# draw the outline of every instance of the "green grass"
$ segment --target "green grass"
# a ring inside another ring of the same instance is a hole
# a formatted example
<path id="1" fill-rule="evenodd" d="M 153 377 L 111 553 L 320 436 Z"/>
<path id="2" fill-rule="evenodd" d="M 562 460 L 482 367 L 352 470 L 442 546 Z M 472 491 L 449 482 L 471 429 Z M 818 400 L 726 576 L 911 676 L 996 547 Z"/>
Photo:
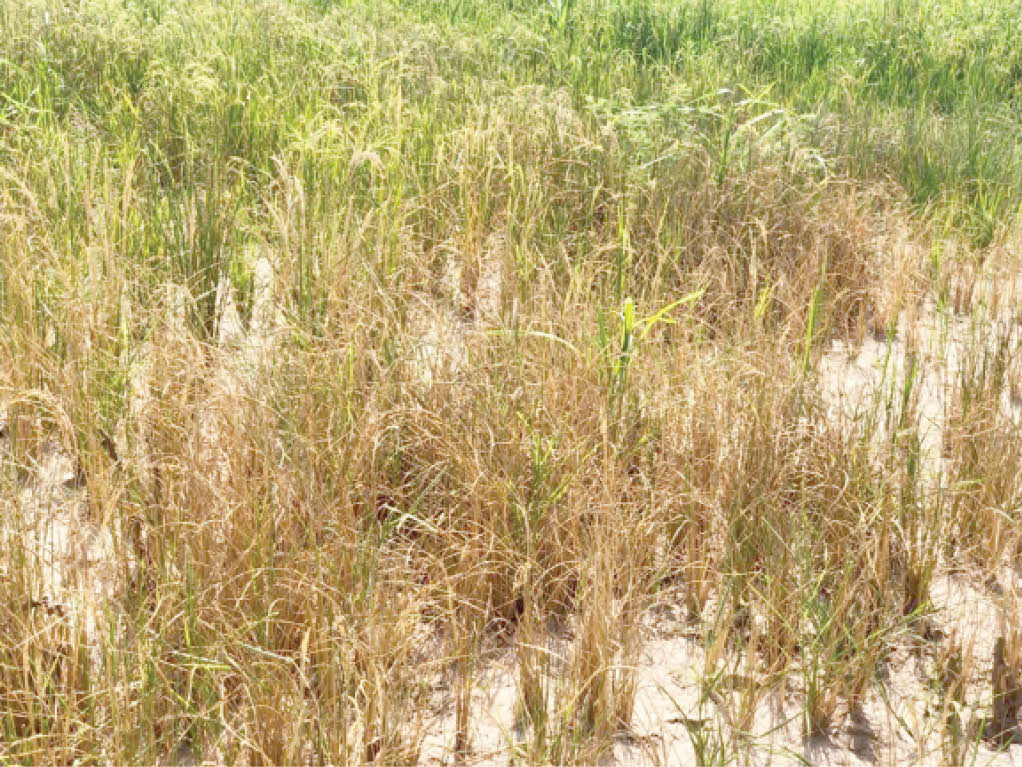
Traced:
<path id="1" fill-rule="evenodd" d="M 644 614 L 663 598 L 683 601 L 706 659 L 699 715 L 712 702 L 728 721 L 689 731 L 697 758 L 722 764 L 755 747 L 754 710 L 781 681 L 797 691 L 805 736 L 828 733 L 876 690 L 893 653 L 926 638 L 931 585 L 941 572 L 999 573 L 1020 551 L 1019 433 L 1003 403 L 1017 396 L 1017 337 L 996 321 L 1015 298 L 1001 278 L 1016 270 L 1022 183 L 1022 7 L 1016 3 L 591 0 L 194 0 L 8 0 L 0 9 L 0 517 L 0 759 L 23 763 L 168 761 L 190 752 L 216 762 L 415 763 L 441 696 L 455 703 L 454 752 L 471 755 L 472 688 L 495 648 L 514 648 L 523 762 L 595 762 L 631 727 Z M 111 548 L 60 597 L 49 589 L 33 543 L 39 468 L 57 450 L 72 460 L 76 475 L 59 497 L 77 532 L 110 534 Z M 830 412 L 819 360 L 836 344 L 888 337 L 889 365 L 862 419 L 842 422 Z M 980 699 L 990 684 L 974 679 L 985 662 L 951 637 L 933 652 L 948 673 L 944 708 Z M 953 366 L 898 328 L 899 317 L 928 312 L 930 296 L 947 328 L 973 323 Z M 950 376 L 937 479 L 928 476 L 924 381 L 945 363 Z M 962 754 L 982 741 L 948 719 L 936 726 L 949 753 Z M 91 614 L 72 595 L 96 590 L 100 569 L 112 585 Z M 226 342 L 233 305 L 246 339 Z M 546 647 L 558 624 L 567 649 L 557 656 Z M 727 666 L 753 681 L 725 690 Z M 1012 633 L 1003 662 L 1022 666 Z M 1018 607 L 1005 596 L 997 608 L 1012 622 Z M 41 608 L 42 598 L 67 601 L 63 613 Z"/>

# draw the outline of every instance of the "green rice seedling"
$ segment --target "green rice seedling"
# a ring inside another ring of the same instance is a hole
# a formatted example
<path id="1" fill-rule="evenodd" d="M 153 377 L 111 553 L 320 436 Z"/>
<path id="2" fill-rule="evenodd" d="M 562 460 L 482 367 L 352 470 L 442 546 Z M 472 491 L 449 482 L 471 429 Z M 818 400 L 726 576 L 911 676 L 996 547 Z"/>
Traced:
<path id="1" fill-rule="evenodd" d="M 695 763 L 701 767 L 710 767 L 730 764 L 735 761 L 737 745 L 725 730 L 723 724 L 713 716 L 713 712 L 708 705 L 715 700 L 716 687 L 720 677 L 708 678 L 700 693 L 699 702 L 694 716 L 687 716 L 681 711 L 677 701 L 672 701 L 684 728 L 695 758 Z"/>

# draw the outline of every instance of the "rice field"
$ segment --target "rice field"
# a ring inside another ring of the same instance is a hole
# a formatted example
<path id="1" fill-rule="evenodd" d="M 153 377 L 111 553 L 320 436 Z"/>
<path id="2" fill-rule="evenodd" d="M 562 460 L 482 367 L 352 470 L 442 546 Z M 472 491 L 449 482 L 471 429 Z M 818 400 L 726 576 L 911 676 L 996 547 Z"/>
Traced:
<path id="1" fill-rule="evenodd" d="M 0 5 L 0 762 L 15 764 L 404 764 L 1009 765 L 1022 740 L 1022 263 L 1022 5 L 1003 0 L 226 0 L 9 0 Z"/>

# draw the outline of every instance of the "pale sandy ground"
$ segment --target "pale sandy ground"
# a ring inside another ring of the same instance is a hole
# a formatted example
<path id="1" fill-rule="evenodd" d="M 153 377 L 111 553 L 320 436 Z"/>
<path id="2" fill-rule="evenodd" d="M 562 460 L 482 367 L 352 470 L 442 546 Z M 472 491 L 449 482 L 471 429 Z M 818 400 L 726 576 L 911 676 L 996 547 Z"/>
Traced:
<path id="1" fill-rule="evenodd" d="M 778 683 L 756 703 L 751 731 L 740 741 L 728 724 L 727 684 L 716 699 L 700 695 L 706 659 L 703 646 L 668 595 L 643 617 L 644 646 L 635 667 L 637 694 L 631 733 L 621 737 L 604 763 L 627 765 L 697 765 L 695 744 L 718 745 L 724 763 L 756 765 L 939 765 L 952 763 L 940 749 L 940 719 L 934 708 L 932 657 L 907 643 L 896 651 L 887 676 L 868 696 L 861 710 L 840 718 L 829 737 L 807 741 L 802 738 L 801 699 L 797 679 Z M 114 567 L 116 529 L 89 521 L 84 493 L 71 460 L 54 442 L 15 493 L 0 499 L 0 536 L 20 536 L 33 560 L 39 602 L 95 631 L 96 617 L 111 600 L 132 564 Z M 838 344 L 828 350 L 820 366 L 820 389 L 834 419 L 860 419 L 873 398 L 899 386 L 911 348 L 920 356 L 919 407 L 924 425 L 924 460 L 930 483 L 940 483 L 942 426 L 947 413 L 947 388 L 958 372 L 964 349 L 974 335 L 995 326 L 1017 335 L 1017 318 L 997 311 L 980 325 L 936 308 L 931 302 L 902 316 L 896 335 L 888 339 L 868 338 L 854 349 Z M 500 313 L 500 277 L 496 258 L 476 263 L 475 297 L 466 310 L 461 267 L 452 266 L 444 277 L 450 301 L 424 305 L 410 320 L 420 337 L 405 353 L 410 370 L 427 386 L 436 376 L 449 376 L 465 361 L 465 335 L 486 330 Z M 1008 573 L 996 584 L 980 585 L 966 576 L 945 574 L 936 579 L 932 593 L 934 629 L 955 636 L 973 660 L 963 721 L 975 723 L 988 715 L 993 641 L 1000 631 L 1005 599 L 1014 597 L 1018 585 Z M 490 656 L 477 672 L 472 697 L 471 749 L 462 761 L 480 764 L 507 764 L 527 734 L 516 722 L 517 687 L 514 646 Z M 236 392 L 257 374 L 285 324 L 273 300 L 273 266 L 264 258 L 255 258 L 256 298 L 251 324 L 245 329 L 228 291 L 221 292 L 221 346 L 238 350 L 235 361 L 222 370 L 225 391 Z M 421 757 L 424 764 L 453 763 L 454 717 L 449 691 L 439 679 L 436 716 L 427 726 Z M 967 757 L 967 764 L 1022 765 L 1022 745 L 997 753 L 982 746 Z M 129 418 L 143 419 L 149 378 L 144 361 L 138 361 L 131 376 L 136 395 Z M 1022 421 L 1022 402 L 1009 392 L 1002 407 L 1017 422 Z M 566 640 L 551 637 L 550 653 L 568 653 Z M 217 442 L 214 426 L 205 439 Z M 8 565 L 0 561 L 0 579 Z M 4 436 L 0 449 L 9 450 Z"/>
<path id="2" fill-rule="evenodd" d="M 644 647 L 636 666 L 637 692 L 631 732 L 620 738 L 601 765 L 698 765 L 696 746 L 701 740 L 705 753 L 718 753 L 718 760 L 703 763 L 785 767 L 807 765 L 854 767 L 860 765 L 949 765 L 958 760 L 942 749 L 939 702 L 933 693 L 935 674 L 931 657 L 907 644 L 893 654 L 886 677 L 867 697 L 860 711 L 839 717 L 828 737 L 802 738 L 802 700 L 797 679 L 787 680 L 765 689 L 755 707 L 750 730 L 739 740 L 728 719 L 735 706 L 726 682 L 715 697 L 702 696 L 706 651 L 680 613 L 666 605 L 645 615 Z M 999 612 L 995 597 L 976 588 L 964 577 L 944 576 L 935 584 L 933 621 L 938 630 L 955 633 L 976 659 L 970 681 L 970 696 L 961 719 L 974 725 L 989 715 L 990 667 Z M 479 672 L 473 693 L 472 751 L 462 761 L 469 764 L 498 765 L 513 763 L 515 750 L 527 735 L 516 722 L 517 700 L 515 649 L 511 648 Z M 455 729 L 453 705 L 440 710 L 425 739 L 422 758 L 424 764 L 458 764 L 452 749 Z M 981 765 L 1022 765 L 1022 745 L 998 752 L 983 745 L 967 753 L 963 763 Z"/>

